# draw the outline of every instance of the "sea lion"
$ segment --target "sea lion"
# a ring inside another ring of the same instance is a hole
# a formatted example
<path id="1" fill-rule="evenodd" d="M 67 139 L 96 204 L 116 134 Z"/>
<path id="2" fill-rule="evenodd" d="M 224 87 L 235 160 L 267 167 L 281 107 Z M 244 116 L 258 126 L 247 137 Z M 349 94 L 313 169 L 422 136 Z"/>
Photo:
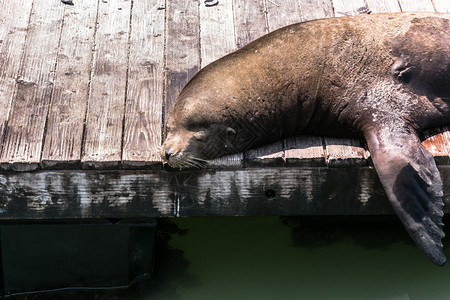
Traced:
<path id="1" fill-rule="evenodd" d="M 193 77 L 177 98 L 167 123 L 167 136 L 162 148 L 161 158 L 170 165 L 179 168 L 204 166 L 205 160 L 231 153 L 237 153 L 300 133 L 313 135 L 362 137 L 366 139 L 373 163 L 391 204 L 413 240 L 429 259 L 439 266 L 446 262 L 441 241 L 444 236 L 442 218 L 443 214 L 442 183 L 432 155 L 422 145 L 419 136 L 424 129 L 450 124 L 450 14 L 430 13 L 395 13 L 324 19 L 296 24 L 277 30 L 210 64 Z"/>

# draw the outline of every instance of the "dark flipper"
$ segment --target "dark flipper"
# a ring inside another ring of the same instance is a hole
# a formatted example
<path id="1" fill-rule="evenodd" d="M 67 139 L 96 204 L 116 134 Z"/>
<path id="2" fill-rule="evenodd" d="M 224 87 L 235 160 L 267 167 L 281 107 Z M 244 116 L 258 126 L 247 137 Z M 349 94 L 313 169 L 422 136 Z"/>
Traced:
<path id="1" fill-rule="evenodd" d="M 433 157 L 422 145 L 415 131 L 405 126 L 401 128 L 380 128 L 374 127 L 366 131 L 365 135 L 375 168 L 383 185 L 390 202 L 409 234 L 417 245 L 435 265 L 445 265 L 446 259 L 443 253 L 441 240 L 444 236 L 442 218 L 443 214 L 442 183 L 439 172 L 435 164 Z"/>

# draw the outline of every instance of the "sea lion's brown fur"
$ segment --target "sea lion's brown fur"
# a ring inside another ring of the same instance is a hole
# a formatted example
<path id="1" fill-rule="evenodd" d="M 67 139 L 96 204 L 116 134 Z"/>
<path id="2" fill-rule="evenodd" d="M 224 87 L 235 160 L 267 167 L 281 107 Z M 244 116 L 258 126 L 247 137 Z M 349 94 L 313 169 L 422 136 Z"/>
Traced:
<path id="1" fill-rule="evenodd" d="M 240 152 L 296 134 L 339 136 L 361 136 L 366 138 L 375 166 L 391 203 L 413 239 L 431 260 L 440 265 L 446 263 L 442 250 L 442 184 L 432 156 L 422 147 L 418 136 L 423 129 L 450 124 L 450 15 L 435 13 L 397 13 L 326 19 L 296 24 L 275 31 L 212 63 L 198 73 L 185 87 L 176 101 L 167 124 L 167 137 L 162 149 L 162 158 L 174 167 L 202 166 L 204 160 L 232 153 Z"/>

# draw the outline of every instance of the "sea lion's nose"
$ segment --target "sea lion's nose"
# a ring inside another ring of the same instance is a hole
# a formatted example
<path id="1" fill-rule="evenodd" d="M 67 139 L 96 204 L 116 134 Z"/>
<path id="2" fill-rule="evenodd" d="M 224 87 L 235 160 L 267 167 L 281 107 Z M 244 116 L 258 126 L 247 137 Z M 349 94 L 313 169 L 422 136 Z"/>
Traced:
<path id="1" fill-rule="evenodd" d="M 168 160 L 169 160 L 170 156 L 174 153 L 169 152 L 171 151 L 165 150 L 165 159 Z"/>

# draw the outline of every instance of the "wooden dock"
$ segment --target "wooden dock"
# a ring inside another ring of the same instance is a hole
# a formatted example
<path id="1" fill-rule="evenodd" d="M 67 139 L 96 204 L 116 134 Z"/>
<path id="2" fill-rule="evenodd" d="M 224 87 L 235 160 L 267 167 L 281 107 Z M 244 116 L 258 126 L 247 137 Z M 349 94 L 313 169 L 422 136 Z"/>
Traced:
<path id="1" fill-rule="evenodd" d="M 392 212 L 370 161 L 370 155 L 362 140 L 301 136 L 244 153 L 213 160 L 210 169 L 194 171 L 165 171 L 158 151 L 164 136 L 164 123 L 178 94 L 191 77 L 207 64 L 261 36 L 285 25 L 313 19 L 382 12 L 419 11 L 450 12 L 450 1 L 444 0 L 220 0 L 217 6 L 206 6 L 202 0 L 169 1 L 163 0 L 73 0 L 73 5 L 63 3 L 58 0 L 32 0 L 14 1 L 0 0 L 0 219 L 113 218 L 176 216 L 230 215 L 357 214 L 383 214 Z M 434 154 L 443 178 L 445 196 L 450 192 L 450 131 L 445 127 L 427 133 L 424 145 Z"/>

